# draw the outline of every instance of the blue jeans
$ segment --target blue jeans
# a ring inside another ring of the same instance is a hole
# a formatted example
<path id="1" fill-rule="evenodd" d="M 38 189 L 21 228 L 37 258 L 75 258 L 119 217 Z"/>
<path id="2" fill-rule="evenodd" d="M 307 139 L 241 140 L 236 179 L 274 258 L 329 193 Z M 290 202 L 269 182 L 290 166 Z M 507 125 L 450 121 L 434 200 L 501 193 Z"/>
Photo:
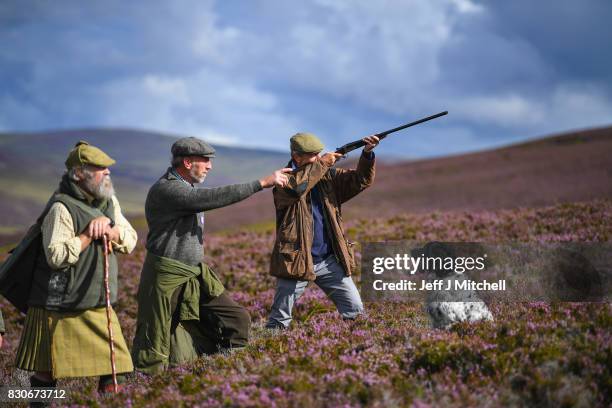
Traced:
<path id="1" fill-rule="evenodd" d="M 363 312 L 363 305 L 358 291 L 350 276 L 346 276 L 343 267 L 337 263 L 334 254 L 314 266 L 314 272 L 316 276 L 315 282 L 333 302 L 343 318 L 352 319 Z M 271 311 L 266 328 L 287 328 L 292 320 L 292 309 L 305 290 L 309 282 L 297 280 L 277 278 L 277 286 Z"/>

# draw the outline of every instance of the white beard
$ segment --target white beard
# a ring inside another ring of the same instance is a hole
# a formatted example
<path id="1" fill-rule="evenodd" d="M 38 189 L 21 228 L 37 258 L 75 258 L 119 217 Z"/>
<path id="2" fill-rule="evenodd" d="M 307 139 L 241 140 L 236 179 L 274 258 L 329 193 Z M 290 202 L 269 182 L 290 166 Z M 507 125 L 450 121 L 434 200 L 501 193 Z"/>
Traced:
<path id="1" fill-rule="evenodd" d="M 95 184 L 93 178 L 89 175 L 87 175 L 84 181 L 84 187 L 88 193 L 89 193 L 97 199 L 111 199 L 113 195 L 115 195 L 114 187 L 111 179 L 109 175 L 105 176 L 98 185 Z"/>
<path id="2" fill-rule="evenodd" d="M 199 177 L 196 177 L 194 168 L 192 168 L 189 170 L 190 176 L 191 178 L 197 182 L 195 183 L 203 183 L 206 177 L 206 174 L 203 175 Z"/>

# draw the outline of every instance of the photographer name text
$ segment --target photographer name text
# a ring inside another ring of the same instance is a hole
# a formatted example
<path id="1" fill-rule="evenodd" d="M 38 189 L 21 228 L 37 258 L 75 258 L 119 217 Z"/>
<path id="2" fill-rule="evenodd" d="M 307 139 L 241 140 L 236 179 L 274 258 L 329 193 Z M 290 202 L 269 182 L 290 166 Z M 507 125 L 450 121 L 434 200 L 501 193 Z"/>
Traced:
<path id="1" fill-rule="evenodd" d="M 440 279 L 428 281 L 422 279 L 419 285 L 417 281 L 408 280 L 404 279 L 399 281 L 390 282 L 386 282 L 382 280 L 375 280 L 372 285 L 373 289 L 377 291 L 446 291 L 453 290 L 457 291 L 462 290 L 487 291 L 506 291 L 506 282 L 504 279 L 492 282 L 486 280 L 480 281 L 476 281 L 468 279 L 464 280 L 452 280 Z"/>

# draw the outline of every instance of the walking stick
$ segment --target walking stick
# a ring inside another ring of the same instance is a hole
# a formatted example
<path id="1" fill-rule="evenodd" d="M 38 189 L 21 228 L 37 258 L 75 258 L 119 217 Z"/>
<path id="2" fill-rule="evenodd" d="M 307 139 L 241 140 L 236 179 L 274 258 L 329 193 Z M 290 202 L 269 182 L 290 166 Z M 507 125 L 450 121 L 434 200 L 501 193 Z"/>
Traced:
<path id="1" fill-rule="evenodd" d="M 111 322 L 111 307 L 110 298 L 109 275 L 109 265 L 108 254 L 110 251 L 108 239 L 107 235 L 105 233 L 103 236 L 104 270 L 104 283 L 105 287 L 106 309 L 107 320 L 108 326 L 110 355 L 111 363 L 113 385 L 114 393 L 118 393 L 118 386 L 116 372 L 115 357 L 114 340 Z"/>

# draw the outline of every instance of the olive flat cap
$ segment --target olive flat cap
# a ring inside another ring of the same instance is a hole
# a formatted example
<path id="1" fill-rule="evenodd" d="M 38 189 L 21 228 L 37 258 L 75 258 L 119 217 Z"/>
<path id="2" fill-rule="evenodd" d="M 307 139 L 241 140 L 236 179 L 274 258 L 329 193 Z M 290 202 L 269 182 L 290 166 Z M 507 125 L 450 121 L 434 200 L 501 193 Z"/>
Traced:
<path id="1" fill-rule="evenodd" d="M 77 142 L 74 148 L 70 152 L 65 162 L 67 169 L 71 169 L 78 166 L 86 165 L 90 165 L 107 168 L 111 166 L 117 162 L 100 149 L 92 145 L 85 141 L 82 140 Z"/>
<path id="2" fill-rule="evenodd" d="M 173 157 L 182 156 L 192 156 L 215 157 L 215 149 L 211 145 L 200 139 L 193 137 L 186 137 L 178 140 L 173 144 L 171 150 Z"/>
<path id="3" fill-rule="evenodd" d="M 309 133 L 297 133 L 291 137 L 290 141 L 290 145 L 291 151 L 294 151 L 298 153 L 317 153 L 323 150 L 324 146 L 318 137 L 313 134 Z"/>

